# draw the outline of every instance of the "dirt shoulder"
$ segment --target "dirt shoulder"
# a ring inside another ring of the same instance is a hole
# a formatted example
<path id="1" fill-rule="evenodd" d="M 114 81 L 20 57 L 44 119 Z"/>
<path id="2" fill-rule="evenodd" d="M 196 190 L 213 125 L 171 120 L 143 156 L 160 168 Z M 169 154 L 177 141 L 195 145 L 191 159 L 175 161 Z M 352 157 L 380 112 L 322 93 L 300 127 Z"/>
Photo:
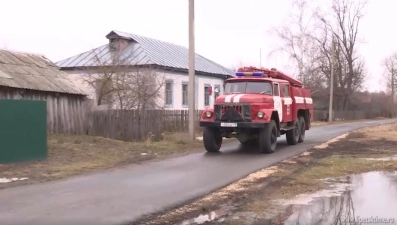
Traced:
<path id="1" fill-rule="evenodd" d="M 0 164 L 0 189 L 16 186 L 64 178 L 75 175 L 136 163 L 178 155 L 190 153 L 196 151 L 202 151 L 203 142 L 198 140 L 194 142 L 189 141 L 187 132 L 183 133 L 165 133 L 163 141 L 155 142 L 148 141 L 144 142 L 128 142 L 120 141 L 99 137 L 79 135 L 48 135 L 48 148 L 49 154 L 47 159 L 33 162 L 18 163 L 12 164 Z M 13 178 L 29 178 L 21 181 L 7 182 Z M 201 136 L 201 134 L 197 134 L 196 137 Z"/>
<path id="2" fill-rule="evenodd" d="M 330 184 L 320 179 L 378 170 L 389 171 L 397 171 L 397 160 L 379 160 L 380 158 L 389 157 L 397 154 L 397 123 L 381 126 L 361 129 L 334 139 L 305 152 L 298 156 L 252 174 L 243 179 L 209 195 L 194 201 L 184 206 L 146 218 L 133 224 L 157 225 L 164 224 L 182 224 L 186 225 L 207 222 L 204 224 L 225 224 L 229 225 L 246 224 L 283 224 L 284 219 L 292 213 L 283 206 L 277 204 L 275 200 L 284 199 L 290 199 L 300 194 L 314 192 L 325 188 Z M 213 221 L 221 217 L 221 221 Z"/>
<path id="3" fill-rule="evenodd" d="M 379 118 L 369 119 L 353 120 L 343 120 L 329 122 L 325 121 L 314 121 L 310 124 L 313 126 L 320 126 L 329 125 L 340 124 L 351 123 L 364 121 L 379 120 L 388 119 L 383 117 L 377 117 Z"/>

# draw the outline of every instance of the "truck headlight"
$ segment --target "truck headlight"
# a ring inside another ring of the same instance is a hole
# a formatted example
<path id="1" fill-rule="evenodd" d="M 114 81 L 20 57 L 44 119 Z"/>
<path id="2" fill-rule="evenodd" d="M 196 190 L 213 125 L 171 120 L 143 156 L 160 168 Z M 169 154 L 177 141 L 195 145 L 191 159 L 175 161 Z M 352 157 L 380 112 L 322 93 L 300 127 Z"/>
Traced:
<path id="1" fill-rule="evenodd" d="M 206 112 L 206 117 L 209 118 L 212 116 L 212 113 L 209 111 Z"/>
<path id="2" fill-rule="evenodd" d="M 264 113 L 260 111 L 257 113 L 257 117 L 259 118 L 263 118 L 264 117 Z"/>

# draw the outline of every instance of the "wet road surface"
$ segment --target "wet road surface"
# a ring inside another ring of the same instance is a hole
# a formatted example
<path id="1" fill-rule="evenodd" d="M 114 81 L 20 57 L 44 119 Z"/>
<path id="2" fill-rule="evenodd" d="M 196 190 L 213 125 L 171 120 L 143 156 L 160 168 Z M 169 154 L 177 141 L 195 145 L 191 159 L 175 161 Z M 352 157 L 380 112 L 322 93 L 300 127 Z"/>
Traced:
<path id="1" fill-rule="evenodd" d="M 247 151 L 240 150 L 238 142 L 231 142 L 224 145 L 220 154 L 209 154 L 201 152 L 157 162 L 153 162 L 116 169 L 100 173 L 76 177 L 64 180 L 0 190 L 0 224 L 14 225 L 49 225 L 84 224 L 107 225 L 120 224 L 133 221 L 146 214 L 155 212 L 184 202 L 222 187 L 262 168 L 270 166 L 278 162 L 296 155 L 320 143 L 349 131 L 363 127 L 388 123 L 392 120 L 383 120 L 379 121 L 363 122 L 314 127 L 306 133 L 306 139 L 304 143 L 287 147 L 284 135 L 280 139 L 277 150 L 274 154 L 263 155 L 251 150 Z"/>

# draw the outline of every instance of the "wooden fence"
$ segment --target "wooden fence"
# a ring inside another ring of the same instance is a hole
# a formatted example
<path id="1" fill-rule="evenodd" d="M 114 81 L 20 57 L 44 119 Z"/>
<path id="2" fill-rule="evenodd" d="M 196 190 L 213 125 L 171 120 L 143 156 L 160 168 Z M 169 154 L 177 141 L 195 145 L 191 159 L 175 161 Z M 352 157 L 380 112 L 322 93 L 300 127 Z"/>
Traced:
<path id="1" fill-rule="evenodd" d="M 89 119 L 85 121 L 87 123 L 86 127 L 88 127 L 87 134 L 96 136 L 100 136 L 119 140 L 130 141 L 139 141 L 149 139 L 157 140 L 161 139 L 163 133 L 168 132 L 183 132 L 188 130 L 188 110 L 149 110 L 142 112 L 135 110 L 104 110 L 102 111 L 93 111 L 88 117 Z M 199 123 L 199 119 L 201 114 L 201 110 L 196 110 L 196 128 L 200 130 Z"/>

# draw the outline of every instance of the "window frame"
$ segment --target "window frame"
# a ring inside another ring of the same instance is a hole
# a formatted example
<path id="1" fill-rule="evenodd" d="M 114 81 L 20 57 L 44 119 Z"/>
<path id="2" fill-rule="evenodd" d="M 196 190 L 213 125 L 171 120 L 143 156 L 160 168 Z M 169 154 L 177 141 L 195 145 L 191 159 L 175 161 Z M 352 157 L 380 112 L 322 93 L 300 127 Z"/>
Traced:
<path id="1" fill-rule="evenodd" d="M 290 89 L 289 84 L 283 84 L 282 89 L 283 97 L 291 97 L 290 94 Z M 285 94 L 285 90 L 287 90 L 287 94 Z"/>
<path id="2" fill-rule="evenodd" d="M 281 97 L 280 94 L 280 84 L 278 83 L 273 83 L 273 96 L 280 97 Z M 277 91 L 276 93 L 275 88 L 277 85 Z"/>
<path id="3" fill-rule="evenodd" d="M 219 84 L 215 84 L 214 87 L 213 91 L 214 89 L 213 93 L 214 91 L 214 99 L 215 99 L 221 95 L 221 85 Z M 215 89 L 218 88 L 219 89 L 219 93 L 215 93 Z"/>
<path id="4" fill-rule="evenodd" d="M 173 79 L 168 79 L 166 80 L 165 81 L 165 97 L 164 101 L 166 109 L 167 108 L 172 108 L 173 106 L 174 101 L 173 100 L 173 95 L 174 83 Z M 170 84 L 170 90 L 167 90 L 167 84 Z M 168 102 L 168 98 L 167 100 L 168 95 L 170 98 L 170 102 Z M 167 94 L 169 91 L 169 95 Z"/>
<path id="5" fill-rule="evenodd" d="M 212 86 L 209 84 L 204 84 L 204 106 L 210 106 L 211 102 L 210 101 L 210 96 L 209 91 L 206 90 Z M 207 103 L 206 105 L 207 101 L 206 100 L 208 100 L 208 105 Z M 208 97 L 208 99 L 206 98 Z"/>
<path id="6" fill-rule="evenodd" d="M 188 89 L 189 91 L 189 86 L 188 81 L 182 81 L 181 89 L 182 97 L 182 107 L 184 108 L 188 108 L 189 100 L 188 93 L 189 93 Z M 184 88 L 185 85 L 186 87 L 186 92 L 185 94 L 183 89 Z M 184 104 L 184 98 L 186 97 L 186 104 Z M 186 93 L 186 96 L 185 95 Z"/>

